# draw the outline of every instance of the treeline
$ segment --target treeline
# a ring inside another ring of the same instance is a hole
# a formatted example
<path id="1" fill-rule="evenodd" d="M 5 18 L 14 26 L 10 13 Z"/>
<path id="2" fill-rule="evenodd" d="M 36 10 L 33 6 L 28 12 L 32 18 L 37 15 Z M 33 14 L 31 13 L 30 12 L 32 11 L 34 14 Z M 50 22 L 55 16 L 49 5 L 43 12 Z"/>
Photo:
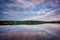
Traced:
<path id="1" fill-rule="evenodd" d="M 32 25 L 39 24 L 50 23 L 60 23 L 60 21 L 48 21 L 50 22 L 46 21 L 0 21 L 0 25 L 25 25 L 23 24 L 28 25 Z"/>

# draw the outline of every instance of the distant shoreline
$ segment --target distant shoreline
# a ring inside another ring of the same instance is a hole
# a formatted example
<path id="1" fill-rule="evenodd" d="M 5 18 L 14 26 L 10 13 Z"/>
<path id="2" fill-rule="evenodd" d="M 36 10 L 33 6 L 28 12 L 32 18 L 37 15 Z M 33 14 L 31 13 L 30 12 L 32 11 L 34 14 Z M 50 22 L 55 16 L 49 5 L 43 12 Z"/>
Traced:
<path id="1" fill-rule="evenodd" d="M 0 25 L 35 25 L 40 24 L 51 23 L 60 23 L 60 21 L 34 21 L 30 20 L 32 21 L 0 21 Z"/>

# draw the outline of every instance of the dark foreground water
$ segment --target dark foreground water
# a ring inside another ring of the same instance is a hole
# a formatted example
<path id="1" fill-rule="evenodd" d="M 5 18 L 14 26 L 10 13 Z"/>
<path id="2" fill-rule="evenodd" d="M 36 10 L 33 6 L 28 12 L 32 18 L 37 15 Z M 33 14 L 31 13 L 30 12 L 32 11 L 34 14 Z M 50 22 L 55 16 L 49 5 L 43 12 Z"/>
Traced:
<path id="1" fill-rule="evenodd" d="M 43 24 L 39 25 L 12 25 L 0 26 L 0 40 L 60 40 L 60 24 Z"/>

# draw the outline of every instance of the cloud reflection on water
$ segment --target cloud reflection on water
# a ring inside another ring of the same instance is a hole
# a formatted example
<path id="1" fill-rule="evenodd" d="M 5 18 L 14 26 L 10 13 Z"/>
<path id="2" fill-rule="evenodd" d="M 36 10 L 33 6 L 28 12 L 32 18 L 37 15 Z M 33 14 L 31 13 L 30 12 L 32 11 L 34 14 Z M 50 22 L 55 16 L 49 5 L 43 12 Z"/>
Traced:
<path id="1" fill-rule="evenodd" d="M 50 38 L 53 37 L 51 38 L 55 37 L 59 37 L 60 33 L 60 24 L 41 24 L 39 25 L 12 25 L 4 26 L 0 26 L 0 37 L 3 36 L 11 36 L 11 37 L 15 35 L 16 36 L 21 36 L 19 35 L 26 36 L 32 36 L 32 37 L 37 35 L 41 35 L 39 36 L 43 38 L 45 37 L 49 38 L 48 37 Z"/>

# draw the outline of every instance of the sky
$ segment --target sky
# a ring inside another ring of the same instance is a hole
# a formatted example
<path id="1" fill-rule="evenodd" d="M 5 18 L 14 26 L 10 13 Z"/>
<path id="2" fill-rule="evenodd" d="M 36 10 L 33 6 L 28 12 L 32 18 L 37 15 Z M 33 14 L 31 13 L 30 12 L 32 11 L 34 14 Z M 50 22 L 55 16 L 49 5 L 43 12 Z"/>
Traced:
<path id="1" fill-rule="evenodd" d="M 60 19 L 60 7 L 59 3 L 60 5 L 60 0 L 0 0 L 0 20 L 17 20 L 21 21 L 28 20 L 33 20 L 46 21 L 59 21 Z"/>

